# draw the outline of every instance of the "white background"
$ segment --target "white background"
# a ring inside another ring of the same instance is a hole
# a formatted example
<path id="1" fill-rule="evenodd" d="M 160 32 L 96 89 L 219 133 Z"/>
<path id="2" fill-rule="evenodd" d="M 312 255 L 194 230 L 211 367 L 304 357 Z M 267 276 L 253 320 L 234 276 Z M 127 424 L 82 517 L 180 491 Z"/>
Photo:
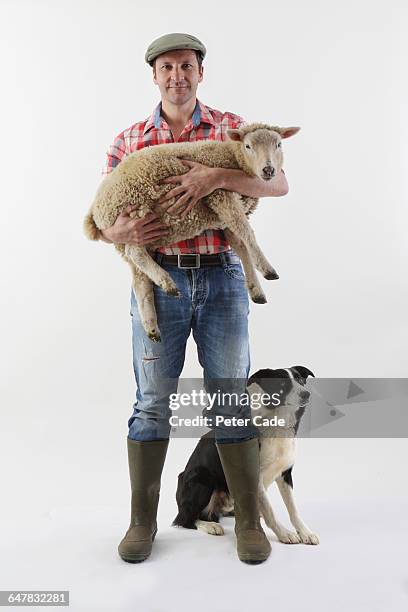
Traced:
<path id="1" fill-rule="evenodd" d="M 0 247 L 2 267 L 1 366 L 3 501 L 4 554 L 0 589 L 70 589 L 73 610 L 130 610 L 139 603 L 142 610 L 202 609 L 237 610 L 258 599 L 282 610 L 296 609 L 305 601 L 316 609 L 399 609 L 408 593 L 408 580 L 401 568 L 407 496 L 399 482 L 399 468 L 407 458 L 406 440 L 302 440 L 295 475 L 296 492 L 307 522 L 321 535 L 321 547 L 289 547 L 276 543 L 270 561 L 250 570 L 235 559 L 231 522 L 226 539 L 168 528 L 175 512 L 176 479 L 196 441 L 172 441 L 163 479 L 160 529 L 155 556 L 140 567 L 121 563 L 115 551 L 128 523 L 128 483 L 125 438 L 134 395 L 129 308 L 130 280 L 128 268 L 110 245 L 85 241 L 81 223 L 98 185 L 106 150 L 119 131 L 148 116 L 160 98 L 143 55 L 151 40 L 169 31 L 187 31 L 206 43 L 205 77 L 197 95 L 205 104 L 254 120 L 303 129 L 284 144 L 286 173 L 290 189 L 287 197 L 263 199 L 251 221 L 263 249 L 281 276 L 278 282 L 262 281 L 270 302 L 251 306 L 252 369 L 305 364 L 321 377 L 406 377 L 407 329 L 407 181 L 403 171 L 407 162 L 407 6 L 401 1 L 216 2 L 48 1 L 7 1 L 0 0 L 2 224 Z M 190 344 L 183 376 L 200 376 L 194 343 Z M 209 580 L 215 576 L 215 585 L 209 595 Z"/>

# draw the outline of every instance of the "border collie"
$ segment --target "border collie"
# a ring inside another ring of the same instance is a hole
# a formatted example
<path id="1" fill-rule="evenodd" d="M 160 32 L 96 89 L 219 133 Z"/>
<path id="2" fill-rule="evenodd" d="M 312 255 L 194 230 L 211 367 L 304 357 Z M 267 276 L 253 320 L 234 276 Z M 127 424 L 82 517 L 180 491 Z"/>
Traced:
<path id="1" fill-rule="evenodd" d="M 292 469 L 295 461 L 295 438 L 310 395 L 305 387 L 308 376 L 315 376 L 310 370 L 303 366 L 295 366 L 285 369 L 261 369 L 251 376 L 246 385 L 251 401 L 251 416 L 259 431 L 260 461 L 259 502 L 261 516 L 280 541 L 289 544 L 319 544 L 319 537 L 309 529 L 301 519 L 295 505 L 293 493 Z M 223 535 L 224 531 L 219 522 L 220 516 L 234 516 L 234 502 L 228 488 L 215 443 L 214 432 L 210 431 L 201 437 L 183 472 L 179 474 L 176 498 L 178 506 L 178 513 L 172 525 L 201 530 L 211 535 Z M 296 532 L 288 530 L 276 519 L 267 494 L 267 489 L 275 480 Z M 268 394 L 262 397 L 280 397 L 276 403 L 259 403 L 260 394 Z M 256 402 L 252 401 L 256 397 Z"/>

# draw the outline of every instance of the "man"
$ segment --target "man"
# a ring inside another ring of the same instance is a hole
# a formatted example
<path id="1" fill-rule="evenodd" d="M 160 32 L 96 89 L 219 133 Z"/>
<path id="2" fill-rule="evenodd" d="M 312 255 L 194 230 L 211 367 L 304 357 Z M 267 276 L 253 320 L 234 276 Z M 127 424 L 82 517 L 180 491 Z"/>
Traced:
<path id="1" fill-rule="evenodd" d="M 229 246 L 222 231 L 212 230 L 194 238 L 156 250 L 155 260 L 171 274 L 182 294 L 181 298 L 170 297 L 155 286 L 155 303 L 162 340 L 160 344 L 150 342 L 141 324 L 133 291 L 131 301 L 134 370 L 137 384 L 136 402 L 130 419 L 127 443 L 132 496 L 130 526 L 118 548 L 121 559 L 131 562 L 141 562 L 149 556 L 157 529 L 156 519 L 161 477 L 169 439 L 169 393 L 175 391 L 184 363 L 186 343 L 191 331 L 195 340 L 207 390 L 244 391 L 250 367 L 248 333 L 248 297 L 240 260 Z M 133 125 L 118 136 L 109 150 L 105 172 L 110 172 L 127 154 L 144 147 L 164 143 L 200 140 L 226 140 L 227 128 L 236 128 L 244 123 L 241 117 L 207 107 L 196 99 L 196 90 L 203 77 L 202 61 L 206 53 L 204 45 L 193 35 L 172 33 L 153 41 L 146 52 L 145 60 L 153 69 L 153 81 L 160 89 L 161 101 L 148 119 Z M 266 560 L 270 553 L 270 545 L 260 525 L 258 503 L 259 447 L 255 429 L 237 426 L 232 427 L 215 427 L 217 447 L 230 491 L 235 501 L 237 548 L 239 558 L 244 562 L 259 563 Z M 159 201 L 164 204 L 175 198 L 167 212 L 185 215 L 199 200 L 219 187 L 253 197 L 286 195 L 288 186 L 283 172 L 267 183 L 238 170 L 213 168 L 185 160 L 188 170 L 184 175 L 164 179 L 175 186 Z M 118 218 L 114 225 L 103 232 L 104 239 L 109 242 L 142 245 L 159 236 L 166 237 L 167 230 L 155 213 L 141 220 L 132 219 L 130 215 L 134 207 L 130 205 Z M 248 409 L 237 406 L 216 406 L 216 413 L 226 417 L 248 415 Z"/>

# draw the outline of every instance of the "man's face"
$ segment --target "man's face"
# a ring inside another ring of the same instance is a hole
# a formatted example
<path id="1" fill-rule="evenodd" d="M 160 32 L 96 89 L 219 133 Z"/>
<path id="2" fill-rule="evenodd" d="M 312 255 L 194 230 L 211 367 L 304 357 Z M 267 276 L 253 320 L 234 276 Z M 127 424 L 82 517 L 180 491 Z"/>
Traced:
<path id="1" fill-rule="evenodd" d="M 158 85 L 161 94 L 162 100 L 166 100 L 176 105 L 183 105 L 196 95 L 197 85 L 203 80 L 203 66 L 199 67 L 196 54 L 193 50 L 176 50 L 161 55 L 156 58 L 153 70 L 153 77 L 154 83 Z"/>

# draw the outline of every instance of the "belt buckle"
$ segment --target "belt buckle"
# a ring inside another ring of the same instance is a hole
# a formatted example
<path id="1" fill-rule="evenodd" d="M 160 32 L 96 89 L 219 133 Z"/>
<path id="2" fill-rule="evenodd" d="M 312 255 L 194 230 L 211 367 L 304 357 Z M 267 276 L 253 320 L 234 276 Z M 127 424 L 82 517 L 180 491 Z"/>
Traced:
<path id="1" fill-rule="evenodd" d="M 178 268 L 187 269 L 195 269 L 200 268 L 200 254 L 179 254 L 177 255 L 178 259 Z M 185 260 L 185 258 L 194 258 L 194 261 L 195 265 L 183 265 L 183 260 Z"/>

